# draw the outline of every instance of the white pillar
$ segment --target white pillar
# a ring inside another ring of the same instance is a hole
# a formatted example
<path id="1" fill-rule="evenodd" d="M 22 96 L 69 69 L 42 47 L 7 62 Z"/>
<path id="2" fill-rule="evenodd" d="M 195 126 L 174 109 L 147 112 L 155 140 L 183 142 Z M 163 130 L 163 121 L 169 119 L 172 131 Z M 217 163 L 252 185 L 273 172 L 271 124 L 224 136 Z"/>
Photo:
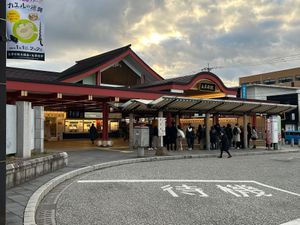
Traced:
<path id="1" fill-rule="evenodd" d="M 299 117 L 298 122 L 298 129 L 296 130 L 299 130 L 300 128 L 300 93 L 298 93 L 298 119 Z M 284 128 L 285 130 L 285 127 Z"/>
<path id="2" fill-rule="evenodd" d="M 210 150 L 210 132 L 209 121 L 210 115 L 208 112 L 205 116 L 205 123 L 206 131 L 205 129 L 206 135 L 206 150 Z"/>
<path id="3" fill-rule="evenodd" d="M 163 147 L 163 136 L 160 136 L 159 139 L 159 147 Z M 163 111 L 159 111 L 158 116 L 159 117 L 161 117 L 162 119 L 163 115 Z"/>
<path id="4" fill-rule="evenodd" d="M 23 158 L 30 158 L 31 156 L 31 150 L 33 149 L 30 149 L 31 138 L 35 138 L 31 136 L 30 126 L 31 127 L 30 121 L 30 117 L 31 103 L 29 102 L 25 102 L 21 101 L 23 102 L 16 102 L 17 110 L 17 156 Z"/>
<path id="5" fill-rule="evenodd" d="M 243 131 L 244 145 L 245 149 L 249 148 L 248 147 L 248 141 L 247 134 L 248 136 L 247 131 L 247 116 L 245 113 L 243 116 Z"/>
<path id="6" fill-rule="evenodd" d="M 35 132 L 34 139 L 34 148 L 37 152 L 42 153 L 44 152 L 44 107 L 42 106 L 35 106 L 34 109 L 34 115 L 35 121 L 34 134 Z"/>
<path id="7" fill-rule="evenodd" d="M 133 149 L 133 127 L 134 117 L 133 113 L 130 113 L 129 116 L 129 149 Z"/>

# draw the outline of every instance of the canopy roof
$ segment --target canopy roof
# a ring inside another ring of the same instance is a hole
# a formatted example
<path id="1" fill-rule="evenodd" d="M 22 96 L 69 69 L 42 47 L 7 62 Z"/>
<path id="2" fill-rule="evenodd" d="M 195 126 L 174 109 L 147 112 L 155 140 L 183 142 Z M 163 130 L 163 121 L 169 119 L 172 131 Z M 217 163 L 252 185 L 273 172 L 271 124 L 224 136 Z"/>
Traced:
<path id="1" fill-rule="evenodd" d="M 255 113 L 274 114 L 278 114 L 290 111 L 298 107 L 294 105 L 279 104 L 266 102 L 239 100 L 206 99 L 183 97 L 168 96 L 164 96 L 152 101 L 150 100 L 132 99 L 127 102 L 123 104 L 119 105 L 119 107 L 122 111 L 126 112 L 147 113 L 160 111 L 177 112 L 186 112 L 209 113 L 232 114 L 248 114 Z"/>

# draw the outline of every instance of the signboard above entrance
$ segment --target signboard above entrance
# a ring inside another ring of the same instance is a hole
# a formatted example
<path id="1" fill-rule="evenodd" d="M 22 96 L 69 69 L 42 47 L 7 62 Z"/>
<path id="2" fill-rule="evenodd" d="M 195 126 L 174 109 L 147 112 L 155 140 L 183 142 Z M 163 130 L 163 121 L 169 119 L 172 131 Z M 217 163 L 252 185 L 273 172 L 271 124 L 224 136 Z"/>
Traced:
<path id="1" fill-rule="evenodd" d="M 209 83 L 200 83 L 199 86 L 199 90 L 204 91 L 210 91 L 215 92 L 216 88 L 215 84 Z"/>

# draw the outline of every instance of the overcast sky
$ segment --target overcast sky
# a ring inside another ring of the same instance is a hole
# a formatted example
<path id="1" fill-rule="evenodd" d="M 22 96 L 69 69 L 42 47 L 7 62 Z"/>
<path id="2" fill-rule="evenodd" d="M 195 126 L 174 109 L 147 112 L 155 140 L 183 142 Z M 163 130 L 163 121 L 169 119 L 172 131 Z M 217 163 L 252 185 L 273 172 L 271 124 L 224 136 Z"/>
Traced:
<path id="1" fill-rule="evenodd" d="M 248 75 L 291 68 L 300 67 L 300 0 L 142 0 L 62 0 L 56 1 L 44 0 L 44 9 L 46 53 L 46 62 L 19 60 L 7 60 L 7 66 L 55 71 L 62 71 L 73 65 L 76 61 L 130 44 L 132 49 L 151 67 L 164 78 L 193 74 L 199 72 L 209 63 L 210 67 L 216 67 L 212 72 L 219 76 L 228 86 L 237 85 L 238 77 Z"/>

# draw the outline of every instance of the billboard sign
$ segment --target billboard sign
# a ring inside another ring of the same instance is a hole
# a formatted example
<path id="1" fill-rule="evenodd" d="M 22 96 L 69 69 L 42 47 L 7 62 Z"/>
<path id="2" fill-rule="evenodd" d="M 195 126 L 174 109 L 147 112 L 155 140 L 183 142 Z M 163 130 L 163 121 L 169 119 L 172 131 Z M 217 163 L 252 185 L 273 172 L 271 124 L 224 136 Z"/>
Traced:
<path id="1" fill-rule="evenodd" d="M 45 60 L 44 43 L 44 30 L 43 15 L 44 11 L 43 4 L 43 0 L 7 0 L 6 3 L 7 13 L 6 17 L 7 25 L 7 35 L 8 39 L 7 46 L 7 59 L 18 59 L 41 60 Z"/>

